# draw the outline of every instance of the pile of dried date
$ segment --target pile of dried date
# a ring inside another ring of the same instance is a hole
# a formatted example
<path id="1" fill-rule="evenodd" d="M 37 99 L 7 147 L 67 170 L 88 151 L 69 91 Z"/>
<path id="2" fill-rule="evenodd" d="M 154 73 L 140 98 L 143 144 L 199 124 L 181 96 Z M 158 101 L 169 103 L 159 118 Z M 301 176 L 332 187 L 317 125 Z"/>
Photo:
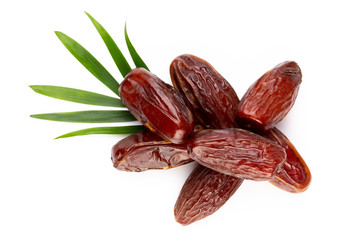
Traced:
<path id="1" fill-rule="evenodd" d="M 227 81 L 207 62 L 195 56 L 186 54 L 175 58 L 170 66 L 170 74 L 174 87 L 160 80 L 157 76 L 142 68 L 133 69 L 125 78 L 118 89 L 124 103 L 130 111 L 147 129 L 122 139 L 112 149 L 112 159 L 115 169 L 138 172 L 150 169 L 168 169 L 194 161 L 199 163 L 187 179 L 180 193 L 174 208 L 175 220 L 182 224 L 186 225 L 210 215 L 220 208 L 233 194 L 237 190 L 244 180 L 269 181 L 276 186 L 284 190 L 295 193 L 305 191 L 310 184 L 311 174 L 306 164 L 295 148 L 282 132 L 275 128 L 276 123 L 283 119 L 294 104 L 302 78 L 301 70 L 295 62 L 289 61 L 278 65 L 258 79 L 247 91 L 241 100 Z"/>

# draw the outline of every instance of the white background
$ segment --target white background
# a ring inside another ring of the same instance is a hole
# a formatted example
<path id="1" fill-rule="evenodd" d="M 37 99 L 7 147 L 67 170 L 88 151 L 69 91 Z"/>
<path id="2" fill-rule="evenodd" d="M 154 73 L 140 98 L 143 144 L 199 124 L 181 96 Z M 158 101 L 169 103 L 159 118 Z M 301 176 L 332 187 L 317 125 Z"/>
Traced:
<path id="1" fill-rule="evenodd" d="M 2 1 L 0 11 L 1 36 L 0 41 L 1 81 L 0 94 L 1 102 L 0 201 L 0 239 L 215 239 L 360 239 L 359 220 L 360 213 L 359 180 L 360 163 L 359 150 L 359 71 L 360 41 L 359 30 L 360 16 L 357 1 L 165 1 L 43 1 Z M 183 183 L 193 168 L 192 164 L 176 169 L 138 173 L 120 172 L 113 168 L 110 159 L 111 146 L 124 136 L 97 135 L 57 140 L 52 139 L 66 132 L 100 125 L 53 122 L 29 118 L 29 114 L 94 109 L 102 108 L 53 99 L 34 93 L 27 85 L 43 84 L 73 87 L 109 95 L 113 94 L 76 61 L 56 37 L 54 30 L 65 32 L 84 46 L 121 82 L 121 76 L 95 29 L 83 11 L 88 12 L 105 27 L 128 58 L 123 35 L 124 22 L 128 22 L 128 33 L 135 47 L 151 70 L 165 81 L 170 82 L 168 70 L 172 59 L 183 53 L 191 53 L 207 60 L 232 84 L 241 97 L 251 83 L 272 67 L 285 60 L 296 60 L 302 69 L 303 79 L 297 101 L 288 116 L 278 126 L 295 145 L 309 166 L 313 176 L 312 184 L 305 193 L 291 194 L 280 190 L 268 183 L 246 181 L 230 200 L 217 212 L 208 218 L 185 227 L 174 221 L 173 207 Z"/>

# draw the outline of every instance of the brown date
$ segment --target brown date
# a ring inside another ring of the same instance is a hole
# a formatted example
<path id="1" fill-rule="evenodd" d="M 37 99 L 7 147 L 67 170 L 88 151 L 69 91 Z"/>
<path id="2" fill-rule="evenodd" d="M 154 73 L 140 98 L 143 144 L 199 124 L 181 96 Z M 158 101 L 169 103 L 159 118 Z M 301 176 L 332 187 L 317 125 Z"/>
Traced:
<path id="1" fill-rule="evenodd" d="M 269 180 L 273 178 L 276 172 L 286 158 L 286 154 L 284 149 L 276 143 L 259 135 L 253 133 L 242 129 L 230 128 L 232 129 L 207 130 L 203 130 L 188 140 L 188 149 L 190 158 L 207 167 L 219 172 L 241 178 L 255 180 Z"/>
<path id="2" fill-rule="evenodd" d="M 276 123 L 277 123 L 283 119 L 292 107 L 296 99 L 302 78 L 302 74 L 298 65 L 292 61 L 288 61 L 278 65 L 274 68 L 266 73 L 253 84 L 250 87 L 240 101 L 237 112 L 237 120 L 240 127 L 244 127 L 253 130 L 265 131 L 274 127 Z"/>
<path id="3" fill-rule="evenodd" d="M 138 120 L 153 132 L 154 132 L 165 139 L 177 144 L 183 143 L 185 138 L 192 133 L 194 124 L 192 112 L 190 110 L 187 106 L 182 96 L 175 88 L 159 79 L 157 76 L 142 68 L 136 68 L 129 72 L 119 87 L 120 96 L 124 104 L 135 117 Z"/>
<path id="4" fill-rule="evenodd" d="M 265 137 L 276 142 L 285 149 L 287 156 L 286 160 L 282 166 L 278 170 L 274 179 L 270 180 L 272 184 L 280 188 L 289 192 L 295 193 L 299 193 L 305 191 L 309 187 L 311 180 L 311 174 L 309 169 L 305 162 L 293 145 L 289 140 L 279 129 L 273 128 L 264 134 Z"/>
<path id="5" fill-rule="evenodd" d="M 121 170 L 136 172 L 144 171 L 150 169 L 167 169 L 182 165 L 192 161 L 189 157 L 187 151 L 187 144 L 175 144 L 165 140 L 148 130 L 144 130 L 142 131 L 131 135 L 121 140 L 113 146 L 111 157 L 114 167 Z"/>
<path id="6" fill-rule="evenodd" d="M 225 203 L 235 192 L 239 188 L 243 181 L 243 179 L 223 174 L 200 165 L 198 165 L 189 176 L 184 184 L 176 202 L 174 209 L 174 213 L 176 221 L 183 225 L 187 225 L 204 218 L 212 214 L 225 204 Z"/>
<path id="7" fill-rule="evenodd" d="M 192 55 L 184 54 L 174 59 L 170 66 L 170 74 L 173 84 L 177 90 L 183 94 L 187 100 L 189 104 L 193 108 L 193 112 L 197 120 L 207 128 L 228 128 L 237 126 L 236 119 L 236 109 L 239 103 L 239 100 L 234 90 L 231 86 L 209 63 L 202 59 Z"/>

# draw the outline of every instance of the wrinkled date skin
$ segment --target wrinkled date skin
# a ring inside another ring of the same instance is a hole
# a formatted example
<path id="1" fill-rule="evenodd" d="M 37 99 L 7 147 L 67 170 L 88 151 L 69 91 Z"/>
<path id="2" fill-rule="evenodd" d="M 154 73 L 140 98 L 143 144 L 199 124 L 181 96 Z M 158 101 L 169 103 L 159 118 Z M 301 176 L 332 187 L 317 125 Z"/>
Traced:
<path id="1" fill-rule="evenodd" d="M 276 174 L 275 178 L 269 181 L 274 185 L 280 188 L 289 192 L 295 193 L 299 193 L 305 191 L 309 186 L 311 182 L 311 174 L 309 169 L 305 162 L 293 145 L 288 139 L 279 129 L 273 128 L 264 134 L 265 137 L 276 142 L 286 150 L 287 157 L 284 163 L 279 169 Z"/>
<path id="2" fill-rule="evenodd" d="M 302 74 L 298 64 L 292 61 L 288 61 L 280 64 L 266 73 L 253 84 L 247 91 L 241 100 L 237 112 L 237 119 L 239 126 L 253 130 L 255 129 L 261 132 L 263 132 L 274 127 L 276 123 L 277 123 L 283 119 L 292 107 L 296 99 L 302 78 Z"/>
<path id="3" fill-rule="evenodd" d="M 187 225 L 204 218 L 212 214 L 225 204 L 228 199 L 232 196 L 242 183 L 243 179 L 223 174 L 200 165 L 198 165 L 189 176 L 184 185 L 179 195 L 174 208 L 174 213 L 176 221 L 183 225 Z"/>
<path id="4" fill-rule="evenodd" d="M 242 129 L 231 128 L 231 129 L 210 130 L 210 129 L 202 131 L 190 138 L 188 144 L 189 157 L 196 161 L 202 165 L 222 173 L 245 179 L 258 180 L 269 180 L 273 178 L 280 165 L 285 161 L 286 157 L 285 150 L 275 142 L 253 133 Z"/>
<path id="5" fill-rule="evenodd" d="M 120 170 L 135 172 L 139 172 L 151 169 L 167 169 L 179 166 L 193 161 L 189 157 L 187 151 L 187 144 L 175 144 L 165 140 L 148 130 L 144 130 L 140 132 L 129 136 L 121 140 L 113 146 L 111 157 L 114 167 Z"/>
<path id="6" fill-rule="evenodd" d="M 136 68 L 129 72 L 121 84 L 119 90 L 120 97 L 125 105 L 134 116 L 138 120 L 152 131 L 165 139 L 177 144 L 183 143 L 186 137 L 192 133 L 194 124 L 192 112 L 190 110 L 187 106 L 182 96 L 175 88 L 159 79 L 157 76 L 142 68 Z"/>
<path id="7" fill-rule="evenodd" d="M 236 109 L 239 103 L 239 100 L 236 93 L 232 87 L 209 63 L 202 59 L 192 55 L 184 54 L 174 59 L 170 66 L 170 74 L 173 84 L 177 90 L 183 94 L 193 109 L 193 112 L 197 120 L 207 128 L 217 128 L 215 129 L 228 128 L 237 126 L 236 119 Z"/>

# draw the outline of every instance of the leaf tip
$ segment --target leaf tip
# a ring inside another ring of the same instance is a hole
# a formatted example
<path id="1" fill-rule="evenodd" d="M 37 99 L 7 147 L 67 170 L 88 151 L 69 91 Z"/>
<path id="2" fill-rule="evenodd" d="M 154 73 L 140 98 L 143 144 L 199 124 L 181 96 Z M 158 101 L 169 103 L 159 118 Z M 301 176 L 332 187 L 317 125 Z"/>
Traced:
<path id="1" fill-rule="evenodd" d="M 93 18 L 88 12 L 84 11 L 84 12 L 90 19 L 94 19 Z"/>
<path id="2" fill-rule="evenodd" d="M 125 21 L 124 30 L 125 40 L 128 41 L 128 37 L 127 28 L 127 20 Z"/>
<path id="3" fill-rule="evenodd" d="M 53 139 L 54 140 L 55 140 L 63 138 L 67 138 L 68 136 L 67 135 L 69 134 L 65 134 L 58 136 Z"/>
<path id="4" fill-rule="evenodd" d="M 64 34 L 62 32 L 58 31 L 54 31 L 54 32 L 58 38 L 61 38 Z"/>

